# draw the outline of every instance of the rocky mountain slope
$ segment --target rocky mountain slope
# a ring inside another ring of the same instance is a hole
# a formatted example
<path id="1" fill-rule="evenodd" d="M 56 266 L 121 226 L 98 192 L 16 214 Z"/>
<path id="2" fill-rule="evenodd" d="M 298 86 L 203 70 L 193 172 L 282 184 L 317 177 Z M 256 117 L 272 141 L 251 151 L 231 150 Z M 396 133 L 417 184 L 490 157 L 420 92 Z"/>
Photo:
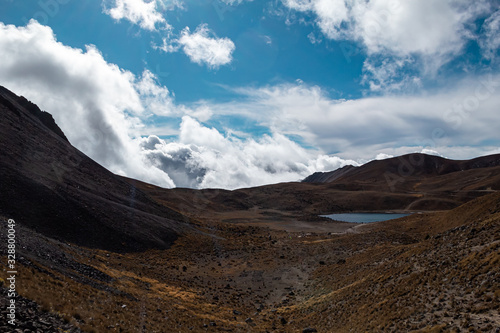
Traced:
<path id="1" fill-rule="evenodd" d="M 157 203 L 144 193 L 99 165 L 71 145 L 49 114 L 41 111 L 35 105 L 1 87 L 0 92 L 0 157 L 0 214 L 13 217 L 18 222 L 48 236 L 84 246 L 95 247 L 117 251 L 132 251 L 150 248 L 165 248 L 171 245 L 180 233 L 187 228 L 187 219 L 180 214 Z"/>

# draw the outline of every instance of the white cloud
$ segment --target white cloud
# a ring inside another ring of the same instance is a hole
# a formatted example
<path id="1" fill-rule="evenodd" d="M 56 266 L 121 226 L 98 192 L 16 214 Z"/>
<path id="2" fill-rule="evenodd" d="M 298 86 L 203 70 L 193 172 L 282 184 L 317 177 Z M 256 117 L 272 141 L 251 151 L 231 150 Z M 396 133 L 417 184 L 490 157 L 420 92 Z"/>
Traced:
<path id="1" fill-rule="evenodd" d="M 428 149 L 439 151 L 440 153 L 451 152 L 448 156 L 453 157 L 459 151 L 458 147 L 464 147 L 460 157 L 480 155 L 488 151 L 494 151 L 499 143 L 496 127 L 489 125 L 500 121 L 497 107 L 500 103 L 500 75 L 488 75 L 480 77 L 471 77 L 444 89 L 412 95 L 398 95 L 362 98 L 353 100 L 338 100 L 330 98 L 320 87 L 303 84 L 286 84 L 258 88 L 236 89 L 235 91 L 247 97 L 245 101 L 235 102 L 224 105 L 211 105 L 214 114 L 241 115 L 255 120 L 261 125 L 272 129 L 277 133 L 300 136 L 309 145 L 325 151 L 336 151 L 338 156 L 343 158 L 368 160 L 380 153 L 395 155 Z"/>
<path id="2" fill-rule="evenodd" d="M 187 26 L 182 32 L 178 42 L 182 47 L 186 55 L 194 62 L 200 64 L 204 63 L 213 68 L 228 64 L 232 61 L 232 52 L 234 51 L 235 47 L 234 43 L 228 38 L 211 38 L 209 34 L 213 34 L 206 24 L 199 25 L 193 34 Z"/>
<path id="3" fill-rule="evenodd" d="M 320 44 L 322 43 L 322 39 L 320 37 L 316 37 L 314 33 L 312 32 L 307 35 L 307 36 L 311 43 L 314 44 Z"/>
<path id="4" fill-rule="evenodd" d="M 178 112 L 175 105 L 173 96 L 167 88 L 159 85 L 153 73 L 146 70 L 138 81 L 135 86 L 143 101 L 143 103 L 149 111 L 157 115 L 164 116 L 172 116 L 177 114 Z"/>
<path id="5" fill-rule="evenodd" d="M 407 74 L 412 72 L 412 67 L 416 61 L 410 57 L 402 58 L 387 57 L 380 59 L 376 57 L 371 57 L 366 59 L 363 66 L 363 73 L 362 82 L 369 85 L 371 91 L 376 92 L 403 92 L 407 93 L 419 90 L 421 87 L 421 80 L 419 76 L 415 74 Z"/>
<path id="6" fill-rule="evenodd" d="M 182 7 L 182 2 L 175 0 L 113 0 L 111 8 L 104 8 L 104 12 L 109 15 L 114 19 L 118 21 L 124 19 L 128 20 L 134 24 L 138 25 L 142 28 L 148 30 L 156 30 L 158 24 L 165 28 L 169 26 L 162 13 L 163 11 L 171 10 L 176 7 Z"/>
<path id="7" fill-rule="evenodd" d="M 337 41 L 349 40 L 359 42 L 366 51 L 368 59 L 364 69 L 368 76 L 377 77 L 391 75 L 386 81 L 408 80 L 404 77 L 400 78 L 401 73 L 407 69 L 400 66 L 402 62 L 410 61 L 420 74 L 426 76 L 433 76 L 440 67 L 462 52 L 466 42 L 475 38 L 471 28 L 474 20 L 490 10 L 490 2 L 486 0 L 475 1 L 457 0 L 444 1 L 422 0 L 283 0 L 283 4 L 291 10 L 313 14 L 318 27 L 326 37 Z M 376 81 L 367 81 L 375 90 L 385 88 L 389 90 L 398 87 L 391 84 L 386 86 Z M 494 46 L 496 37 L 492 37 L 486 44 Z M 373 66 L 375 61 L 370 57 L 376 57 L 379 65 Z M 494 19 L 490 23 L 491 27 L 496 24 Z M 389 71 L 384 67 L 391 66 Z"/>
<path id="8" fill-rule="evenodd" d="M 468 4 L 462 0 L 444 1 L 422 0 L 368 0 L 282 0 L 286 7 L 297 11 L 310 12 L 316 15 L 316 23 L 324 34 L 331 39 L 339 40 L 346 39 L 361 41 L 366 47 L 369 54 L 387 52 L 394 55 L 405 56 L 415 53 L 431 56 L 458 52 L 470 35 L 464 26 L 471 19 L 488 8 L 486 0 Z"/>
<path id="9" fill-rule="evenodd" d="M 161 27 L 166 36 L 162 38 L 163 44 L 159 46 L 153 44 L 153 48 L 162 50 L 167 53 L 180 51 L 180 49 L 189 57 L 191 61 L 200 65 L 204 64 L 211 68 L 216 69 L 221 66 L 231 63 L 232 59 L 232 54 L 235 49 L 234 43 L 228 38 L 218 38 L 212 30 L 208 28 L 208 24 L 200 24 L 192 34 L 188 26 L 180 32 L 178 39 L 173 37 L 173 27 L 168 24 L 162 13 L 168 10 L 171 10 L 177 7 L 182 8 L 182 3 L 178 0 L 113 0 L 113 4 L 111 8 L 105 8 L 104 12 L 109 15 L 114 19 L 118 21 L 126 19 L 144 29 L 154 31 Z M 223 2 L 229 5 L 241 4 L 242 0 L 228 0 Z"/>
<path id="10" fill-rule="evenodd" d="M 198 103 L 196 104 L 198 105 L 194 105 L 190 108 L 183 108 L 184 114 L 188 115 L 199 120 L 200 121 L 205 122 L 209 120 L 213 115 L 213 111 L 208 104 L 202 101 Z"/>
<path id="11" fill-rule="evenodd" d="M 484 28 L 484 35 L 480 42 L 481 47 L 486 58 L 493 59 L 497 53 L 500 47 L 500 10 L 495 11 L 484 23 L 483 30 Z"/>
<path id="12" fill-rule="evenodd" d="M 278 133 L 263 137 L 258 140 L 251 139 L 241 140 L 231 136 L 224 136 L 216 129 L 206 127 L 190 117 L 185 116 L 180 127 L 180 141 L 168 143 L 154 136 L 142 139 L 142 146 L 152 163 L 169 174 L 178 186 L 189 187 L 212 187 L 233 189 L 240 187 L 253 186 L 286 181 L 298 181 L 317 171 L 325 171 L 335 169 L 348 164 L 358 164 L 354 161 L 349 161 L 337 157 L 322 155 L 315 151 L 310 151 L 303 148 L 283 135 Z"/>
<path id="13" fill-rule="evenodd" d="M 51 112 L 71 143 L 98 162 L 114 172 L 165 186 L 173 186 L 173 182 L 167 174 L 143 161 L 140 147 L 131 139 L 141 128 L 142 124 L 139 118 L 145 113 L 142 97 L 139 92 L 145 84 L 148 74 L 139 80 L 133 74 L 105 61 L 95 46 L 89 46 L 84 50 L 69 47 L 57 42 L 51 29 L 32 20 L 26 27 L 17 27 L 0 23 L 0 83 L 17 93 L 25 96 L 36 103 L 43 109 Z"/>
<path id="14" fill-rule="evenodd" d="M 246 1 L 250 2 L 254 0 L 220 0 L 221 2 L 231 6 L 234 5 L 238 5 L 245 1 Z"/>
<path id="15" fill-rule="evenodd" d="M 420 151 L 420 153 L 430 155 L 432 155 L 444 157 L 444 156 L 439 153 L 439 152 L 432 149 L 424 148 Z"/>
<path id="16" fill-rule="evenodd" d="M 376 155 L 375 160 L 382 160 L 394 157 L 395 156 L 383 153 L 380 153 Z"/>
<path id="17" fill-rule="evenodd" d="M 199 25 L 194 33 L 190 33 L 188 26 L 181 32 L 181 36 L 178 40 L 179 45 L 181 45 L 184 52 L 192 61 L 198 64 L 205 64 L 213 68 L 228 64 L 232 61 L 232 54 L 235 48 L 234 43 L 228 38 L 224 38 L 210 37 L 213 33 L 206 24 Z"/>
<path id="18" fill-rule="evenodd" d="M 213 31 L 209 29 L 207 24 L 200 24 L 192 34 L 189 27 L 184 28 L 177 39 L 170 36 L 163 38 L 163 45 L 154 47 L 168 53 L 171 52 L 176 52 L 182 49 L 185 54 L 189 57 L 191 61 L 200 65 L 204 64 L 211 68 L 215 69 L 221 66 L 231 63 L 232 59 L 232 54 L 235 49 L 235 45 L 233 41 L 227 37 L 223 38 L 218 38 Z"/>
<path id="19" fill-rule="evenodd" d="M 460 1 L 442 1 L 424 0 L 390 1 L 377 0 L 366 3 L 358 2 L 353 9 L 353 16 L 355 28 L 354 34 L 363 41 L 370 53 L 389 52 L 396 55 L 405 56 L 415 53 L 430 56 L 459 53 L 469 35 L 464 26 L 471 17 L 474 10 L 470 8 L 462 8 Z"/>

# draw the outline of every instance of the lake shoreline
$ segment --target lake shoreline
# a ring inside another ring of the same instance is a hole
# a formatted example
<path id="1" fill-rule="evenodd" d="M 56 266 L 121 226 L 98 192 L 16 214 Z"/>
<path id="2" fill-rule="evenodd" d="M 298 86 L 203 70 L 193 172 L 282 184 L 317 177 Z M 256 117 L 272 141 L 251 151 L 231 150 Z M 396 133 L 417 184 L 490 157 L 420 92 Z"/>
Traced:
<path id="1" fill-rule="evenodd" d="M 336 222 L 361 223 L 371 223 L 387 221 L 409 216 L 413 214 L 409 213 L 396 213 L 380 212 L 376 213 L 370 212 L 358 212 L 354 213 L 353 212 L 349 213 L 339 213 L 324 215 L 319 216 L 330 219 Z"/>

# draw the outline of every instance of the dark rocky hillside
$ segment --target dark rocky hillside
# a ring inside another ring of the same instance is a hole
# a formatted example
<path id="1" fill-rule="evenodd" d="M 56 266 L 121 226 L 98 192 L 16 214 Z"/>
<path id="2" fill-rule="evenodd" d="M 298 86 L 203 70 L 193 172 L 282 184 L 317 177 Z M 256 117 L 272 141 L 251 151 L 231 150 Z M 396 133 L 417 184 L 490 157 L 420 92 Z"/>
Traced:
<path id="1" fill-rule="evenodd" d="M 484 156 L 469 160 L 450 160 L 438 156 L 414 153 L 392 158 L 381 160 L 375 160 L 358 167 L 354 166 L 348 166 L 329 172 L 317 172 L 305 178 L 302 182 L 315 183 L 345 183 L 357 181 L 366 181 L 376 179 L 385 180 L 386 176 L 409 177 L 420 177 L 427 178 L 445 175 L 451 173 L 476 169 L 500 166 L 500 154 Z"/>
<path id="2" fill-rule="evenodd" d="M 84 246 L 100 248 L 117 251 L 130 251 L 168 247 L 187 226 L 187 219 L 180 214 L 157 203 L 140 190 L 103 168 L 71 145 L 51 116 L 23 97 L 19 97 L 6 89 L 0 88 L 0 171 L 0 214 L 11 217 L 20 223 L 51 237 Z"/>

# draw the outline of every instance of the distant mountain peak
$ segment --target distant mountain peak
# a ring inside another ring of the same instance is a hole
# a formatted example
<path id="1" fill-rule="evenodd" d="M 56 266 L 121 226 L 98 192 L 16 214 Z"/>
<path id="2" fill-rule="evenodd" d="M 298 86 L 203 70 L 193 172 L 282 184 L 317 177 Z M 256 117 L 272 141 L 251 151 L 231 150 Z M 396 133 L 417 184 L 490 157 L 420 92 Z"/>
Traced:
<path id="1" fill-rule="evenodd" d="M 470 160 L 451 160 L 438 156 L 419 153 L 412 153 L 404 155 L 380 160 L 374 160 L 358 167 L 349 165 L 330 172 L 317 172 L 305 178 L 302 182 L 313 183 L 323 183 L 346 182 L 374 180 L 375 179 L 383 180 L 387 174 L 405 178 L 414 176 L 423 177 L 430 177 L 448 174 L 454 172 L 482 168 L 500 166 L 500 154 L 491 155 L 478 157 Z"/>

